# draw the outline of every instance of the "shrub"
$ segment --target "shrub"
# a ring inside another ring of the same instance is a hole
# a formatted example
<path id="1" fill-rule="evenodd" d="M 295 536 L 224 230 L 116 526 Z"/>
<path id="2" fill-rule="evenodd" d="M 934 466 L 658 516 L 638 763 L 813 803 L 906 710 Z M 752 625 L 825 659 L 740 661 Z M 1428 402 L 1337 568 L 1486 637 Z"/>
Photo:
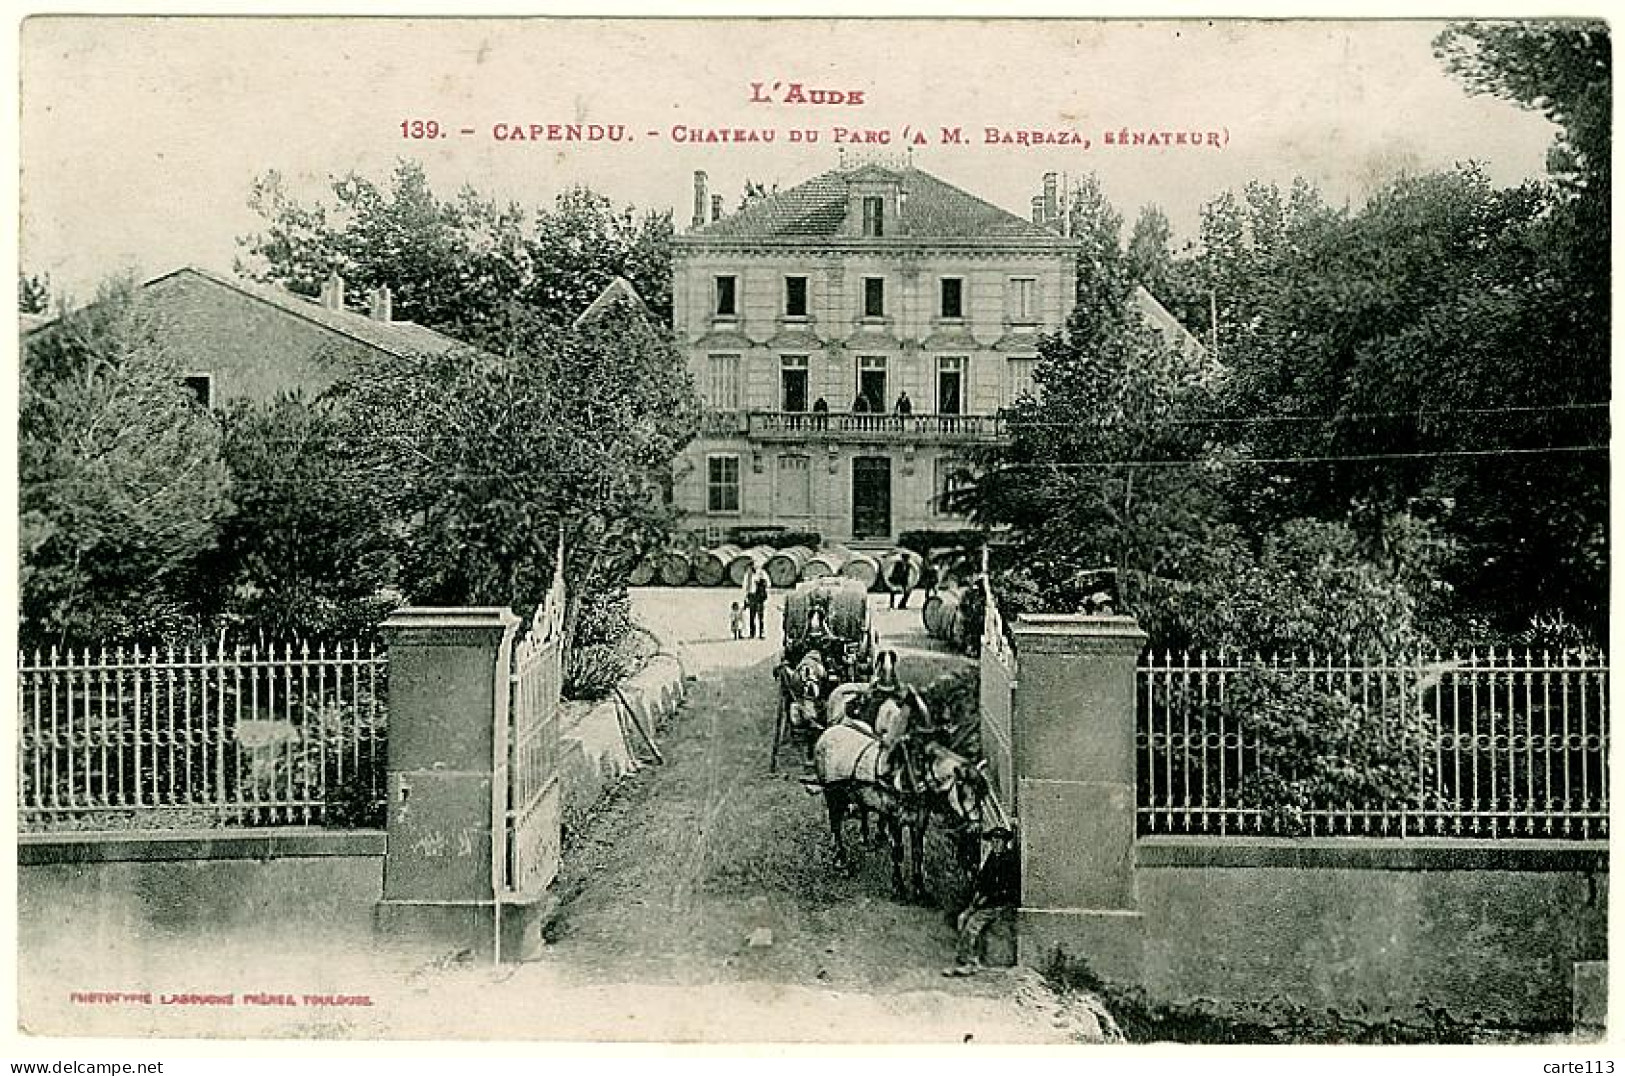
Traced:
<path id="1" fill-rule="evenodd" d="M 1181 685 L 1167 702 L 1174 714 L 1189 714 L 1189 740 L 1219 746 L 1189 753 L 1179 769 L 1164 777 L 1176 785 L 1160 793 L 1170 800 L 1211 798 L 1221 786 L 1220 774 L 1229 772 L 1228 806 L 1262 811 L 1266 831 L 1294 837 L 1309 832 L 1312 811 L 1379 812 L 1439 805 L 1425 800 L 1423 790 L 1434 788 L 1432 738 L 1437 719 L 1414 704 L 1420 684 L 1400 685 L 1390 675 L 1388 700 L 1362 698 L 1322 686 L 1297 669 L 1257 667 L 1229 679 L 1223 700 L 1192 698 L 1193 687 Z M 1156 714 L 1151 727 L 1165 727 L 1165 716 Z"/>
<path id="2" fill-rule="evenodd" d="M 249 750 L 239 753 L 238 794 L 251 787 L 267 798 L 276 798 L 286 789 L 299 796 L 322 788 L 325 811 L 321 824 L 331 828 L 382 828 L 386 821 L 388 720 L 385 685 L 380 682 L 376 696 L 364 685 L 357 684 L 354 698 L 327 698 L 304 714 L 295 747 L 275 748 L 263 756 Z"/>
<path id="3" fill-rule="evenodd" d="M 778 549 L 800 546 L 811 549 L 818 549 L 823 539 L 820 533 L 812 531 L 792 530 L 781 527 L 732 528 L 728 532 L 728 543 L 744 548 L 763 545 Z"/>
<path id="4" fill-rule="evenodd" d="M 1298 518 L 1267 539 L 1256 554 L 1232 536 L 1220 536 L 1183 568 L 1180 580 L 1137 577 L 1128 603 L 1158 647 L 1271 653 L 1322 652 L 1364 654 L 1401 653 L 1424 642 L 1417 618 L 1417 603 L 1406 581 L 1408 566 L 1378 564 L 1361 553 L 1355 533 L 1345 524 Z"/>
<path id="5" fill-rule="evenodd" d="M 612 688 L 629 674 L 632 654 L 629 644 L 634 627 L 630 599 L 624 588 L 587 592 L 582 598 L 574 639 L 565 654 L 563 694 L 569 699 L 597 699 L 607 695 Z"/>

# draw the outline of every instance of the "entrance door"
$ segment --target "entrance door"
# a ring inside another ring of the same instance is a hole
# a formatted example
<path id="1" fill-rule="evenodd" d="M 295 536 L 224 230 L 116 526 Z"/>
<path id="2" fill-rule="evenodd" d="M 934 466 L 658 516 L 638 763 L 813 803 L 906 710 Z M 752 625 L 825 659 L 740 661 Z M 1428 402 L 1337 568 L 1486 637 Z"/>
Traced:
<path id="1" fill-rule="evenodd" d="M 891 531 L 891 470 L 889 457 L 855 457 L 852 466 L 853 537 L 858 539 L 890 536 Z"/>

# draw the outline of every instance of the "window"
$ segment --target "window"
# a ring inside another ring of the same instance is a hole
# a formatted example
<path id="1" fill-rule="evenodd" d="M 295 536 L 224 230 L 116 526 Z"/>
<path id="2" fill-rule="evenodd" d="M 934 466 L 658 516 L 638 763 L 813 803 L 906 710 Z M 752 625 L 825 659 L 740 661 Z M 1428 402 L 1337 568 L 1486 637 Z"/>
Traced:
<path id="1" fill-rule="evenodd" d="M 212 375 L 187 375 L 182 379 L 183 387 L 195 397 L 196 401 L 202 408 L 209 409 L 213 407 L 213 398 Z"/>
<path id="2" fill-rule="evenodd" d="M 1031 323 L 1037 321 L 1037 282 L 1035 278 L 1012 278 L 1009 280 L 1008 303 L 1009 315 L 1012 321 L 1018 323 Z"/>
<path id="3" fill-rule="evenodd" d="M 731 275 L 715 277 L 715 314 L 719 317 L 732 317 L 737 316 L 737 278 Z"/>
<path id="4" fill-rule="evenodd" d="M 873 318 L 885 317 L 885 283 L 884 278 L 876 277 L 864 277 L 864 317 Z"/>
<path id="5" fill-rule="evenodd" d="M 884 237 L 884 198 L 880 196 L 866 196 L 862 199 L 863 227 L 863 235 L 867 237 Z"/>
<path id="6" fill-rule="evenodd" d="M 940 316 L 945 319 L 961 319 L 963 315 L 963 280 L 959 278 L 942 278 L 940 282 Z"/>
<path id="7" fill-rule="evenodd" d="M 712 513 L 736 513 L 740 511 L 739 459 L 738 455 L 710 455 L 708 459 L 707 510 Z"/>
<path id="8" fill-rule="evenodd" d="M 808 356 L 786 355 L 781 357 L 781 409 L 786 412 L 805 412 L 808 408 Z"/>
<path id="9" fill-rule="evenodd" d="M 887 409 L 887 359 L 882 356 L 864 356 L 859 359 L 857 394 L 858 400 L 854 404 L 854 410 L 863 410 L 874 414 L 884 413 Z M 863 406 L 857 405 L 859 400 Z"/>
<path id="10" fill-rule="evenodd" d="M 721 411 L 738 411 L 741 407 L 741 356 L 734 354 L 715 354 L 708 357 L 708 374 L 706 396 L 711 409 Z"/>
<path id="11" fill-rule="evenodd" d="M 937 382 L 936 413 L 943 415 L 959 415 L 964 413 L 965 368 L 967 363 L 964 357 L 939 357 L 937 361 Z"/>
<path id="12" fill-rule="evenodd" d="M 938 516 L 950 516 L 964 514 L 953 510 L 956 499 L 953 494 L 972 485 L 964 464 L 953 458 L 938 457 L 935 464 L 934 494 L 931 505 L 932 514 Z"/>
<path id="13" fill-rule="evenodd" d="M 1013 357 L 1007 360 L 1007 403 L 1013 403 L 1024 395 L 1036 395 L 1037 387 L 1034 380 L 1037 361 L 1035 357 Z"/>
<path id="14" fill-rule="evenodd" d="M 787 276 L 785 280 L 785 316 L 790 317 L 806 317 L 808 313 L 808 278 L 804 276 Z"/>
<path id="15" fill-rule="evenodd" d="M 775 488 L 775 515 L 782 517 L 805 517 L 811 513 L 811 458 L 805 455 L 782 455 L 777 458 L 777 480 Z"/>

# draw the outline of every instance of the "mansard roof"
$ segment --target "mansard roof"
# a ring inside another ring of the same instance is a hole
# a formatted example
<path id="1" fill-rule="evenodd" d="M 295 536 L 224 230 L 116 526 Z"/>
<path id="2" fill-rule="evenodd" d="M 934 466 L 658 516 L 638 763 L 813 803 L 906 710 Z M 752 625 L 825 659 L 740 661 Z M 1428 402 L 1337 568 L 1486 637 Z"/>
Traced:
<path id="1" fill-rule="evenodd" d="M 1032 240 L 1044 245 L 1068 243 L 1054 229 L 1034 223 L 964 191 L 924 171 L 912 167 L 888 168 L 871 164 L 855 169 L 838 169 L 825 172 L 784 191 L 760 197 L 736 213 L 688 232 L 684 239 L 707 240 L 785 240 L 840 237 L 846 234 L 845 221 L 849 206 L 848 187 L 852 182 L 896 182 L 905 201 L 896 221 L 888 221 L 888 239 L 961 240 Z"/>

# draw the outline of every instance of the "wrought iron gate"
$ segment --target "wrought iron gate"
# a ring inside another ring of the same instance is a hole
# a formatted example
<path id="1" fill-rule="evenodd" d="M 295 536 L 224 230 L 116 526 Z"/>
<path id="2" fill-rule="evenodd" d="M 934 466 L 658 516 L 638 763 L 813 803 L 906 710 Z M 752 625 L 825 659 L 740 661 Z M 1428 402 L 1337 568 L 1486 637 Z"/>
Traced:
<path id="1" fill-rule="evenodd" d="M 511 893 L 533 893 L 547 887 L 557 875 L 560 853 L 559 709 L 562 684 L 566 598 L 561 550 L 553 584 L 530 624 L 513 649 L 505 781 L 492 782 L 499 795 L 506 795 L 503 807 L 505 854 L 502 869 L 504 888 Z"/>

